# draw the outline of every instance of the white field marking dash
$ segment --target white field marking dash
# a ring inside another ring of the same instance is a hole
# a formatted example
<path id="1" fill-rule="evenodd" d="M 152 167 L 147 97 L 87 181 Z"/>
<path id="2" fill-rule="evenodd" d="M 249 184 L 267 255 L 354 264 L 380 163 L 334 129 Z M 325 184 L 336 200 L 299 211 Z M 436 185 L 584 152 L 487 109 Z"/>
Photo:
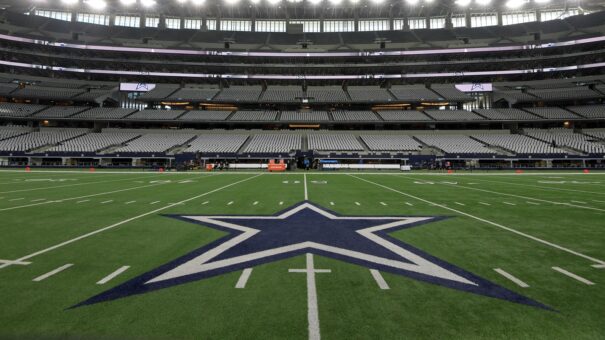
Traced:
<path id="1" fill-rule="evenodd" d="M 72 266 L 74 265 L 72 264 L 66 264 L 47 273 L 37 277 L 34 279 L 32 280 L 35 282 L 39 282 L 48 278 L 58 273 L 67 269 Z"/>
<path id="2" fill-rule="evenodd" d="M 594 283 L 586 279 L 568 271 L 559 267 L 552 267 L 552 269 L 565 275 L 583 283 L 587 285 L 594 285 Z"/>
<path id="3" fill-rule="evenodd" d="M 80 200 L 82 201 L 77 201 L 76 204 L 79 204 L 88 202 L 91 200 Z"/>
<path id="4" fill-rule="evenodd" d="M 279 205 L 283 205 L 284 203 L 285 202 L 281 201 L 280 200 Z"/>
<path id="5" fill-rule="evenodd" d="M 583 204 L 587 204 L 587 202 L 583 201 L 571 200 L 570 202 L 574 203 Z"/>
<path id="6" fill-rule="evenodd" d="M 388 205 L 384 202 L 380 202 L 381 205 L 386 206 Z"/>
<path id="7" fill-rule="evenodd" d="M 159 203 L 162 201 L 153 201 L 155 202 L 151 202 L 150 205 L 154 205 Z"/>
<path id="8" fill-rule="evenodd" d="M 382 188 L 419 201 L 439 207 L 490 225 L 510 232 L 515 234 L 532 240 L 547 246 L 563 251 L 599 264 L 605 265 L 605 261 L 590 256 L 551 242 L 503 225 L 462 211 L 442 205 L 437 204 L 426 199 L 413 195 L 404 192 L 354 175 L 350 174 L 348 176 L 355 178 L 359 180 Z"/>
<path id="9" fill-rule="evenodd" d="M 353 202 L 358 206 L 362 205 L 358 202 Z"/>
<path id="10" fill-rule="evenodd" d="M 503 204 L 514 206 L 516 206 L 516 204 L 508 202 L 503 202 Z"/>
<path id="11" fill-rule="evenodd" d="M 10 199 L 9 201 L 14 202 L 12 201 L 17 201 L 24 200 L 24 198 L 18 198 L 14 199 Z"/>
<path id="12" fill-rule="evenodd" d="M 243 270 L 241 275 L 238 280 L 235 287 L 237 289 L 241 289 L 245 288 L 248 280 L 252 272 L 253 268 L 247 268 Z"/>
<path id="13" fill-rule="evenodd" d="M 480 204 L 487 206 L 491 206 L 491 204 L 484 202 L 477 202 Z"/>
<path id="14" fill-rule="evenodd" d="M 24 261 L 40 255 L 71 244 L 103 232 L 113 229 L 122 225 L 147 216 L 152 215 L 164 210 L 174 207 L 176 205 L 167 205 L 141 214 L 121 221 L 105 227 L 87 233 L 52 246 L 35 252 L 17 259 L 16 261 Z M 237 181 L 192 197 L 183 200 L 179 203 L 186 203 L 217 192 L 236 185 L 256 178 L 263 175 L 261 174 L 256 174 L 256 175 Z M 0 269 L 7 267 L 9 264 L 0 264 Z"/>
<path id="15" fill-rule="evenodd" d="M 311 340 L 318 340 L 321 338 L 320 333 L 320 329 L 318 308 L 317 293 L 315 275 L 317 273 L 330 273 L 330 270 L 315 269 L 314 264 L 313 254 L 307 253 L 306 256 L 306 269 L 289 269 L 289 273 L 306 273 L 307 279 L 307 289 L 308 311 L 308 338 Z"/>
<path id="16" fill-rule="evenodd" d="M 593 200 L 593 202 L 604 203 L 605 203 L 605 201 L 597 200 Z"/>
<path id="17" fill-rule="evenodd" d="M 34 199 L 36 200 L 31 200 L 32 204 L 34 202 L 38 202 L 46 200 L 47 199 Z"/>
<path id="18" fill-rule="evenodd" d="M 254 205 L 258 205 L 259 202 L 258 201 L 254 201 L 253 204 Z"/>
<path id="19" fill-rule="evenodd" d="M 132 204 L 137 202 L 135 201 L 131 201 L 124 203 L 127 205 Z"/>
<path id="20" fill-rule="evenodd" d="M 336 204 L 334 202 L 330 202 L 330 205 L 334 206 Z"/>
<path id="21" fill-rule="evenodd" d="M 231 205 L 235 202 L 233 201 L 231 201 L 227 203 L 227 205 Z"/>
<path id="22" fill-rule="evenodd" d="M 209 201 L 205 201 L 200 205 L 205 205 L 209 203 Z"/>
<path id="23" fill-rule="evenodd" d="M 605 269 L 605 264 L 596 264 L 592 265 L 592 267 L 599 269 Z"/>
<path id="24" fill-rule="evenodd" d="M 101 202 L 101 204 L 107 204 L 113 202 L 113 200 L 109 200 Z"/>
<path id="25" fill-rule="evenodd" d="M 18 265 L 27 265 L 31 264 L 31 262 L 17 261 L 8 260 L 4 260 L 0 259 L 0 264 Z"/>
<path id="26" fill-rule="evenodd" d="M 409 206 L 413 206 L 413 204 L 408 202 L 405 202 L 405 204 Z"/>
<path id="27" fill-rule="evenodd" d="M 370 272 L 372 276 L 378 285 L 380 289 L 385 290 L 391 289 L 387 283 L 384 279 L 383 277 L 378 270 L 372 269 L 370 269 Z"/>
<path id="28" fill-rule="evenodd" d="M 305 173 L 304 175 L 304 199 L 305 201 L 309 199 L 308 196 L 307 181 L 307 177 Z"/>
<path id="29" fill-rule="evenodd" d="M 466 205 L 460 202 L 453 202 L 456 204 L 461 206 L 465 206 Z"/>
<path id="30" fill-rule="evenodd" d="M 108 282 L 124 272 L 130 268 L 130 266 L 122 266 L 122 267 L 113 272 L 99 281 L 98 280 L 97 285 L 102 285 Z"/>
<path id="31" fill-rule="evenodd" d="M 494 270 L 501 275 L 513 282 L 519 286 L 523 288 L 527 288 L 530 286 L 529 285 L 507 272 L 499 268 L 495 268 Z"/>
<path id="32" fill-rule="evenodd" d="M 529 201 L 528 201 L 525 203 L 532 205 L 540 205 L 540 204 L 535 202 Z"/>

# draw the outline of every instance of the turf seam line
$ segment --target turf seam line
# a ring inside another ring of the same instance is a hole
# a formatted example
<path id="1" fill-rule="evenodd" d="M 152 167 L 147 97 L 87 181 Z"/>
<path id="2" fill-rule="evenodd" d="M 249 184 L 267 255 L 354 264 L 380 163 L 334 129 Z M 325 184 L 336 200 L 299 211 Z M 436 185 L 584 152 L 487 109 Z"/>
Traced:
<path id="1" fill-rule="evenodd" d="M 447 207 L 443 205 L 434 203 L 425 199 L 413 195 L 388 187 L 384 185 L 351 175 L 348 175 L 362 181 L 369 183 L 414 199 L 443 208 L 485 223 L 530 239 L 543 244 L 591 261 L 596 263 L 605 265 L 605 261 L 597 259 L 570 249 L 536 237 L 506 226 L 485 219 L 480 217 L 469 214 L 453 208 Z"/>

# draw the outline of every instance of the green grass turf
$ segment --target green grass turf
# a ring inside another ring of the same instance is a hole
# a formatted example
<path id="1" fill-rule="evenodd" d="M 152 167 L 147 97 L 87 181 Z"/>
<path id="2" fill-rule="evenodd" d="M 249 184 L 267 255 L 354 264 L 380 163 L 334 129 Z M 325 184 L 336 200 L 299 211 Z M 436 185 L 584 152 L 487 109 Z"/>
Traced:
<path id="1" fill-rule="evenodd" d="M 306 275 L 287 272 L 291 268 L 305 268 L 304 255 L 255 267 L 245 289 L 234 289 L 241 271 L 131 297 L 74 309 L 69 307 L 172 260 L 225 235 L 220 231 L 162 216 L 166 214 L 242 214 L 269 215 L 304 200 L 304 174 L 229 174 L 38 172 L 19 172 L 0 172 L 0 259 L 12 260 L 117 223 L 211 191 L 222 190 L 155 212 L 29 259 L 31 265 L 0 268 L 0 338 L 128 338 L 307 339 Z M 410 174 L 400 175 L 309 173 L 307 177 L 309 200 L 344 215 L 395 215 L 452 216 L 446 220 L 396 232 L 392 236 L 455 265 L 556 309 L 552 312 L 446 288 L 383 272 L 391 290 L 380 290 L 366 268 L 315 255 L 315 267 L 332 269 L 332 273 L 316 275 L 321 333 L 323 339 L 479 338 L 502 339 L 605 339 L 605 270 L 591 267 L 594 262 L 488 224 L 479 217 L 605 261 L 605 175 L 580 175 L 555 172 L 528 176 L 493 172 L 491 176 Z M 556 265 L 596 283 L 590 287 L 550 269 Z M 132 268 L 102 287 L 95 283 L 124 264 Z M 496 273 L 493 268 L 502 268 L 531 285 L 524 289 Z M 41 282 L 32 282 L 33 278 L 70 262 L 74 266 Z"/>

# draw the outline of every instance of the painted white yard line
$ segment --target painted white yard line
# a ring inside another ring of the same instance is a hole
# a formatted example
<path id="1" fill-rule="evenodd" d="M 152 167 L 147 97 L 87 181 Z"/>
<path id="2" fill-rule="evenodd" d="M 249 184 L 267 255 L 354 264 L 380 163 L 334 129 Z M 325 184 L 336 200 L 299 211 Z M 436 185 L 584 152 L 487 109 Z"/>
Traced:
<path id="1" fill-rule="evenodd" d="M 599 269 L 605 269 L 605 264 L 596 264 L 592 265 L 592 267 Z"/>
<path id="2" fill-rule="evenodd" d="M 47 273 L 37 277 L 32 280 L 35 282 L 39 282 L 48 278 L 54 275 L 67 269 L 72 266 L 74 265 L 72 264 L 66 264 Z"/>
<path id="3" fill-rule="evenodd" d="M 597 200 L 593 200 L 593 202 L 604 203 L 605 203 L 605 201 Z"/>
<path id="4" fill-rule="evenodd" d="M 113 202 L 113 200 L 109 200 L 101 202 L 101 204 L 107 204 Z"/>
<path id="5" fill-rule="evenodd" d="M 456 204 L 461 206 L 465 206 L 465 204 L 458 202 L 453 202 Z"/>
<path id="6" fill-rule="evenodd" d="M 258 201 L 254 201 L 253 203 L 254 207 L 256 204 L 257 206 L 259 202 Z"/>
<path id="7" fill-rule="evenodd" d="M 24 261 L 40 255 L 54 250 L 103 232 L 109 230 L 110 230 L 122 225 L 159 212 L 171 208 L 177 204 L 171 204 L 160 208 L 152 210 L 142 214 L 129 218 L 105 227 L 93 231 L 74 238 L 55 245 L 38 251 L 22 257 L 15 261 Z M 186 199 L 179 202 L 180 203 L 185 203 L 223 190 L 233 186 L 253 179 L 263 175 L 262 173 L 229 184 Z M 0 269 L 7 267 L 9 265 L 1 264 Z"/>
<path id="8" fill-rule="evenodd" d="M 24 198 L 17 198 L 13 199 L 8 200 L 11 202 L 16 201 L 20 201 L 26 199 Z"/>
<path id="9" fill-rule="evenodd" d="M 583 204 L 587 204 L 587 202 L 583 201 L 573 200 L 569 201 L 573 203 Z"/>
<path id="10" fill-rule="evenodd" d="M 494 270 L 501 275 L 513 282 L 519 286 L 523 288 L 527 288 L 530 286 L 529 285 L 511 274 L 499 268 L 495 268 Z"/>
<path id="11" fill-rule="evenodd" d="M 307 181 L 307 177 L 305 173 L 304 175 L 304 199 L 305 201 L 309 199 L 308 196 Z"/>
<path id="12" fill-rule="evenodd" d="M 29 207 L 49 204 L 54 203 L 58 203 L 75 200 L 111 194 L 115 193 L 128 191 L 151 187 L 162 185 L 167 183 L 159 183 L 147 185 L 128 188 L 105 192 L 100 193 L 68 198 L 61 199 L 23 205 L 14 207 L 0 209 L 0 211 L 5 211 L 25 208 Z"/>
<path id="13" fill-rule="evenodd" d="M 435 203 L 430 201 L 398 190 L 384 185 L 361 178 L 354 175 L 348 175 L 368 183 L 399 194 L 408 197 L 430 204 L 434 204 L 434 205 L 442 208 L 476 220 L 507 231 L 557 249 L 591 261 L 596 263 L 605 265 L 605 261 L 586 255 L 562 246 L 553 243 L 520 231 L 486 219 L 463 212 L 459 210 Z"/>
<path id="14" fill-rule="evenodd" d="M 154 205 L 159 203 L 162 201 L 153 201 L 155 202 L 151 202 L 150 205 Z"/>
<path id="15" fill-rule="evenodd" d="M 247 268 L 243 270 L 242 273 L 237 282 L 235 288 L 240 289 L 241 289 L 245 288 L 248 280 L 251 274 L 253 269 L 251 268 Z"/>
<path id="16" fill-rule="evenodd" d="M 408 202 L 405 202 L 405 204 L 409 206 L 413 206 L 413 204 Z"/>
<path id="17" fill-rule="evenodd" d="M 79 183 L 63 185 L 59 186 L 45 187 L 40 188 L 24 189 L 8 191 L 0 192 L 0 194 L 11 193 L 23 192 L 43 190 L 62 188 L 69 187 L 87 185 L 105 183 L 124 181 L 130 181 L 134 179 L 132 178 L 126 178 L 128 179 L 121 178 L 121 179 L 101 181 L 91 182 Z M 152 176 L 138 177 L 139 178 L 143 178 L 158 177 L 158 175 L 156 175 Z"/>
<path id="18" fill-rule="evenodd" d="M 135 201 L 129 201 L 124 204 L 127 205 L 132 204 L 137 202 Z"/>
<path id="19" fill-rule="evenodd" d="M 388 205 L 384 202 L 380 202 L 381 205 L 386 206 Z"/>
<path id="20" fill-rule="evenodd" d="M 18 265 L 27 265 L 31 264 L 31 262 L 15 261 L 10 260 L 6 260 L 0 259 L 0 264 Z"/>
<path id="21" fill-rule="evenodd" d="M 359 206 L 362 205 L 358 202 L 355 202 L 354 201 L 355 205 Z"/>
<path id="22" fill-rule="evenodd" d="M 102 285 L 108 282 L 124 272 L 130 268 L 130 266 L 122 266 L 122 267 L 113 272 L 99 281 L 98 280 L 97 285 Z"/>
<path id="23" fill-rule="evenodd" d="M 231 205 L 235 202 L 233 201 L 231 201 L 227 203 L 227 205 Z"/>
<path id="24" fill-rule="evenodd" d="M 370 272 L 372 276 L 378 285 L 380 289 L 385 290 L 391 289 L 387 283 L 384 279 L 383 277 L 378 270 L 372 269 L 370 269 Z"/>
<path id="25" fill-rule="evenodd" d="M 491 206 L 491 204 L 483 202 L 477 202 L 480 204 L 487 206 Z"/>
<path id="26" fill-rule="evenodd" d="M 307 253 L 306 256 L 306 269 L 290 269 L 289 272 L 294 273 L 306 273 L 307 279 L 307 291 L 308 313 L 308 336 L 310 340 L 318 340 L 321 338 L 320 333 L 320 327 L 318 310 L 317 293 L 315 275 L 317 273 L 329 273 L 329 270 L 321 270 L 315 269 L 314 264 L 313 254 Z"/>
<path id="27" fill-rule="evenodd" d="M 530 201 L 526 201 L 526 204 L 535 205 L 540 205 L 540 203 L 538 203 Z"/>
<path id="28" fill-rule="evenodd" d="M 82 200 L 75 203 L 79 204 L 88 202 L 91 200 Z"/>
<path id="29" fill-rule="evenodd" d="M 587 285 L 593 285 L 596 284 L 586 279 L 568 271 L 559 267 L 552 267 L 552 269 L 565 275 L 583 283 Z"/>
<path id="30" fill-rule="evenodd" d="M 516 204 L 515 203 L 507 202 L 506 201 L 502 203 L 508 205 L 512 206 L 516 206 Z"/>
<path id="31" fill-rule="evenodd" d="M 35 202 L 39 202 L 47 200 L 45 199 L 36 199 L 29 201 L 33 203 Z"/>

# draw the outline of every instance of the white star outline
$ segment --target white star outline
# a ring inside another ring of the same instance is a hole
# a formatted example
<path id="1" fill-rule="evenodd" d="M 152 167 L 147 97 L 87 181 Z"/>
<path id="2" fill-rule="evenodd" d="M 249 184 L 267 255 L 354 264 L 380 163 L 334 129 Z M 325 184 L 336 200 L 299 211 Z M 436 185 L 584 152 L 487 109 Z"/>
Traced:
<path id="1" fill-rule="evenodd" d="M 434 219 L 434 217 L 376 217 L 372 216 L 364 217 L 337 216 L 312 204 L 306 202 L 275 216 L 193 216 L 183 215 L 182 218 L 195 221 L 202 224 L 212 224 L 241 232 L 242 233 L 194 258 L 145 282 L 146 285 L 240 264 L 303 249 L 314 249 L 376 264 L 447 280 L 471 286 L 479 286 L 479 285 L 440 266 L 375 234 L 377 232 Z M 305 209 L 309 209 L 329 219 L 336 220 L 380 220 L 389 221 L 386 223 L 358 230 L 356 232 L 383 247 L 400 256 L 410 262 L 399 261 L 310 241 L 303 242 L 247 254 L 212 262 L 210 261 L 224 252 L 256 235 L 260 230 L 228 222 L 222 220 L 236 219 L 283 220 Z"/>

